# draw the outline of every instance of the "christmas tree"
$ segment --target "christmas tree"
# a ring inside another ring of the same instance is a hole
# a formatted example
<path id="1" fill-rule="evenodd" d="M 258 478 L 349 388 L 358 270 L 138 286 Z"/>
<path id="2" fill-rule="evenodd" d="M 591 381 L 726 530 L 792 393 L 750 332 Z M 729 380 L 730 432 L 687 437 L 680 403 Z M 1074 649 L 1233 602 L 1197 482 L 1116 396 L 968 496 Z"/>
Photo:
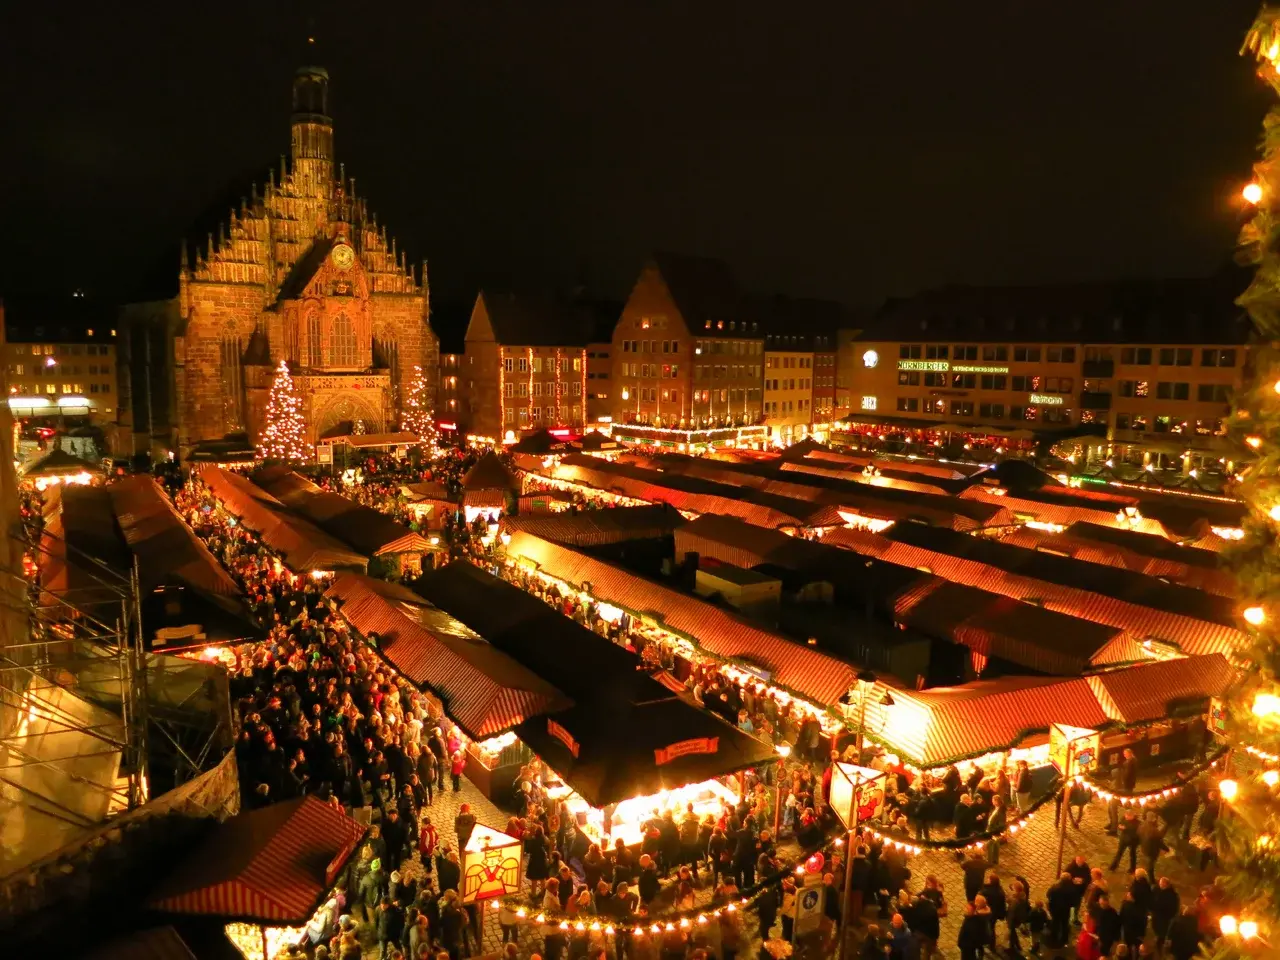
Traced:
<path id="1" fill-rule="evenodd" d="M 434 454 L 437 437 L 434 413 L 430 406 L 427 380 L 420 366 L 414 365 L 413 376 L 408 388 L 401 417 L 401 430 L 413 433 L 426 448 L 426 454 Z"/>
<path id="2" fill-rule="evenodd" d="M 1257 267 L 1252 282 L 1237 302 L 1247 309 L 1259 335 L 1251 357 L 1254 381 L 1241 388 L 1231 425 L 1233 438 L 1241 441 L 1241 459 L 1249 461 L 1238 490 L 1248 505 L 1244 538 L 1235 557 L 1242 622 L 1251 636 L 1251 646 L 1236 654 L 1247 668 L 1226 705 L 1223 735 L 1234 751 L 1233 765 L 1217 785 L 1225 805 L 1214 836 L 1225 871 L 1228 899 L 1218 923 L 1222 936 L 1203 949 L 1211 957 L 1276 955 L 1274 936 L 1280 932 L 1280 850 L 1275 837 L 1280 831 L 1280 682 L 1276 679 L 1280 669 L 1280 103 L 1271 106 L 1264 122 L 1260 161 L 1254 165 L 1254 178 L 1242 191 L 1244 201 L 1255 209 L 1240 238 L 1241 258 Z M 1280 8 L 1263 7 L 1246 37 L 1241 53 L 1257 56 L 1261 78 L 1280 96 Z"/>
<path id="3" fill-rule="evenodd" d="M 302 413 L 301 401 L 286 362 L 282 360 L 279 365 L 271 388 L 265 415 L 265 424 L 257 449 L 259 460 L 298 463 L 311 459 L 311 445 L 305 440 L 305 423 Z"/>

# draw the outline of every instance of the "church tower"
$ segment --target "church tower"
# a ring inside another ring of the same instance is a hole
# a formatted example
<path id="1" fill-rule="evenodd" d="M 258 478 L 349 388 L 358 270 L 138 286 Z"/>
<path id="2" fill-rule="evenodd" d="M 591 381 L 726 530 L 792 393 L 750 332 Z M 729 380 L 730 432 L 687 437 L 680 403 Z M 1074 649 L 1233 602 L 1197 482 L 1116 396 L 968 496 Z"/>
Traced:
<path id="1" fill-rule="evenodd" d="M 333 123 L 328 110 L 328 72 L 320 66 L 303 66 L 296 71 L 292 91 L 292 109 L 291 166 L 295 187 L 301 195 L 328 201 L 333 182 Z M 314 48 L 309 44 L 308 53 Z"/>

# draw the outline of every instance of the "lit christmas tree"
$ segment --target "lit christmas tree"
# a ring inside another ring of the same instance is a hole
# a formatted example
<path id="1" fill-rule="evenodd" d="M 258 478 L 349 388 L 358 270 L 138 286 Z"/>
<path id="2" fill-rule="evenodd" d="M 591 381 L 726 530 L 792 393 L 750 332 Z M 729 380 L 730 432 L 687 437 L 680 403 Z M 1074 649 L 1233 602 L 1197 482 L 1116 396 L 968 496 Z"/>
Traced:
<path id="1" fill-rule="evenodd" d="M 425 447 L 427 455 L 434 455 L 437 439 L 437 431 L 434 419 L 434 413 L 429 402 L 428 384 L 421 367 L 415 364 L 401 416 L 401 429 L 414 434 Z"/>
<path id="2" fill-rule="evenodd" d="M 1256 266 L 1254 278 L 1237 302 L 1248 311 L 1260 337 L 1251 358 L 1255 381 L 1241 389 L 1232 423 L 1232 437 L 1243 442 L 1240 459 L 1251 459 L 1239 488 L 1249 508 L 1245 521 L 1245 537 L 1236 556 L 1241 618 L 1252 639 L 1252 646 L 1237 653 L 1247 667 L 1226 705 L 1223 735 L 1239 760 L 1217 785 L 1225 805 L 1214 836 L 1226 874 L 1229 899 L 1218 923 L 1223 936 L 1203 948 L 1208 957 L 1271 956 L 1280 930 L 1280 746 L 1280 524 L 1280 104 L 1274 104 L 1265 117 L 1260 161 L 1254 165 L 1254 179 L 1242 191 L 1244 201 L 1256 208 L 1240 237 L 1242 259 Z M 1249 32 L 1241 52 L 1257 56 L 1260 76 L 1280 96 L 1280 8 L 1263 7 Z"/>
<path id="3" fill-rule="evenodd" d="M 271 388 L 265 415 L 265 425 L 257 448 L 258 460 L 299 463 L 310 459 L 312 448 L 305 438 L 305 423 L 302 413 L 302 404 L 286 362 L 282 360 L 279 365 Z"/>

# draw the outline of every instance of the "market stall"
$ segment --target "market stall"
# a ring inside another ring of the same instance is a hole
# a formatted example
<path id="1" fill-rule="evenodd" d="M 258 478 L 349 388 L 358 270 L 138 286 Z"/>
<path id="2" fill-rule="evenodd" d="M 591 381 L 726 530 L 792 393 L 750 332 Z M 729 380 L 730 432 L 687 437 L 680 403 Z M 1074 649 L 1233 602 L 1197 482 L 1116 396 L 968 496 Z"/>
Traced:
<path id="1" fill-rule="evenodd" d="M 210 918 L 225 922 L 226 936 L 247 960 L 271 960 L 287 947 L 303 943 L 311 929 L 337 922 L 329 898 L 347 861 L 368 828 L 315 797 L 308 796 L 240 814 L 217 826 L 158 886 L 146 903 L 160 913 Z"/>
<path id="2" fill-rule="evenodd" d="M 619 837 L 630 846 L 641 842 L 644 822 L 669 808 L 682 817 L 691 802 L 697 816 L 719 816 L 724 805 L 735 806 L 741 795 L 732 775 L 749 768 L 777 761 L 773 748 L 682 700 L 673 698 L 610 708 L 602 704 L 575 707 L 548 717 L 537 717 L 521 724 L 515 732 L 544 763 L 543 786 L 549 799 L 564 801 L 580 829 L 591 841 L 611 846 Z"/>

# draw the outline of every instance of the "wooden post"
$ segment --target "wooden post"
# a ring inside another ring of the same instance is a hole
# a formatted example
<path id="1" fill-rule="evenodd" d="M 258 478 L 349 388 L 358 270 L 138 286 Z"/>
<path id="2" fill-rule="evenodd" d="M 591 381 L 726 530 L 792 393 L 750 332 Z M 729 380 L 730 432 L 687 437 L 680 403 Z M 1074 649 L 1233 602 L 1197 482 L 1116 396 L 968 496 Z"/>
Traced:
<path id="1" fill-rule="evenodd" d="M 1064 773 L 1063 798 L 1060 810 L 1061 810 L 1058 851 L 1057 856 L 1057 867 L 1055 873 L 1055 881 L 1061 876 L 1062 870 L 1067 821 L 1070 815 L 1069 801 L 1074 754 L 1074 741 L 1068 742 L 1066 757 L 1066 769 Z"/>

